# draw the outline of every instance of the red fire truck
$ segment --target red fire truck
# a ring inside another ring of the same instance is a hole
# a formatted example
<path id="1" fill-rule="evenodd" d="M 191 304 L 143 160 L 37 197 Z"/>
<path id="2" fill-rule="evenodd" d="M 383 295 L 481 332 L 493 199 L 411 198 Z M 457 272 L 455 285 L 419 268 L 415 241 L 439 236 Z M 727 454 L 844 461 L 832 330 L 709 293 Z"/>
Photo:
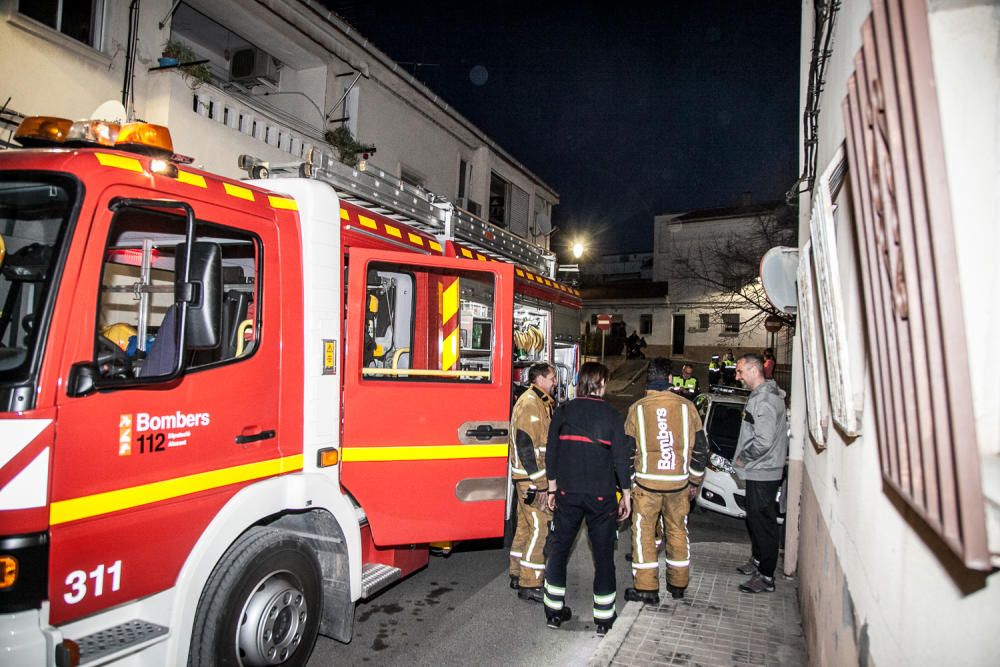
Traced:
<path id="1" fill-rule="evenodd" d="M 569 380 L 577 368 L 579 292 L 552 279 L 552 259 L 530 243 L 384 174 L 332 163 L 292 165 L 291 174 L 238 182 L 191 168 L 173 153 L 165 128 L 29 117 L 16 135 L 25 148 L 0 153 L 0 664 L 272 665 L 305 663 L 319 633 L 345 642 L 351 639 L 355 602 L 427 564 L 430 543 L 500 536 L 505 511 L 509 415 L 515 374 L 534 361 L 548 360 Z M 243 164 L 260 178 L 265 166 L 247 157 Z"/>

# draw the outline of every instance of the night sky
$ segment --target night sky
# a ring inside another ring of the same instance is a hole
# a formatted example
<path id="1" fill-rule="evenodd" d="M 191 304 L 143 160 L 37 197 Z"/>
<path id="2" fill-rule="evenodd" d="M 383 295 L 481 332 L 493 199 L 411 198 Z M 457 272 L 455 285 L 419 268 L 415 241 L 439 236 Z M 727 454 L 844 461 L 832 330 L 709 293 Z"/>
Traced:
<path id="1" fill-rule="evenodd" d="M 580 232 L 591 238 L 592 254 L 652 250 L 653 217 L 658 214 L 736 204 L 747 190 L 756 202 L 782 198 L 796 178 L 798 153 L 799 2 L 793 0 L 584 3 L 497 1 L 355 2 L 328 0 L 327 4 L 559 193 L 562 202 L 554 211 L 553 249 L 562 249 Z"/>

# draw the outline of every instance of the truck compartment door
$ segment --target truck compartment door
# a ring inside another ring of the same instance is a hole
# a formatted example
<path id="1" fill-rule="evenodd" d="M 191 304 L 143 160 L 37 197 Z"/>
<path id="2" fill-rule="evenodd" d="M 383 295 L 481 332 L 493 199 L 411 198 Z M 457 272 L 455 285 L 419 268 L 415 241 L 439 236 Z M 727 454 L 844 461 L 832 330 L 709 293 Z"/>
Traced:
<path id="1" fill-rule="evenodd" d="M 342 482 L 366 512 L 376 544 L 393 545 L 502 536 L 507 467 L 508 425 L 511 400 L 511 363 L 513 266 L 499 262 L 482 262 L 353 248 L 348 256 L 348 275 L 343 419 Z"/>

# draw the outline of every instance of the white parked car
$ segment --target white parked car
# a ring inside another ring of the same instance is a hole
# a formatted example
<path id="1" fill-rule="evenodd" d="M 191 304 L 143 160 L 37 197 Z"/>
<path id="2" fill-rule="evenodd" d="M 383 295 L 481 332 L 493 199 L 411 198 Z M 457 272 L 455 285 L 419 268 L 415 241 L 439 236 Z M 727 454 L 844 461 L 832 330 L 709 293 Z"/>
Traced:
<path id="1" fill-rule="evenodd" d="M 695 503 L 701 508 L 744 520 L 747 511 L 745 489 L 745 482 L 738 477 L 732 464 L 738 440 L 745 405 L 749 395 L 749 390 L 729 386 L 713 385 L 708 393 L 699 395 L 695 402 L 702 417 L 710 451 L 704 480 Z M 779 525 L 784 523 L 784 502 L 783 495 L 785 484 L 783 483 L 776 498 Z"/>
<path id="2" fill-rule="evenodd" d="M 696 501 L 697 505 L 705 509 L 741 519 L 746 517 L 745 483 L 737 477 L 732 464 L 740 430 L 743 412 L 749 392 L 738 388 L 712 385 L 710 392 L 697 396 L 696 403 L 703 420 L 705 432 L 709 443 L 709 458 L 703 483 Z"/>

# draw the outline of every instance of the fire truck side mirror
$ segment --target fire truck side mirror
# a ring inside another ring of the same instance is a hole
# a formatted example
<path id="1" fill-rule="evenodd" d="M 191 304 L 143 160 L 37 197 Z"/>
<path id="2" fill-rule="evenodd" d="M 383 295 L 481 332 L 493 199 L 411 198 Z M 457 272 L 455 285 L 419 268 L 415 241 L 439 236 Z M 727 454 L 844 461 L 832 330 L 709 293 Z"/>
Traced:
<path id="1" fill-rule="evenodd" d="M 188 304 L 184 340 L 184 350 L 214 349 L 221 343 L 220 332 L 223 291 L 222 276 L 221 248 L 217 243 L 205 242 L 195 242 L 192 247 L 189 285 L 184 285 L 180 277 L 182 273 L 178 271 L 178 278 L 175 284 L 175 294 L 180 295 L 190 293 L 191 299 Z M 177 257 L 183 256 L 184 249 L 182 243 L 178 248 Z"/>

